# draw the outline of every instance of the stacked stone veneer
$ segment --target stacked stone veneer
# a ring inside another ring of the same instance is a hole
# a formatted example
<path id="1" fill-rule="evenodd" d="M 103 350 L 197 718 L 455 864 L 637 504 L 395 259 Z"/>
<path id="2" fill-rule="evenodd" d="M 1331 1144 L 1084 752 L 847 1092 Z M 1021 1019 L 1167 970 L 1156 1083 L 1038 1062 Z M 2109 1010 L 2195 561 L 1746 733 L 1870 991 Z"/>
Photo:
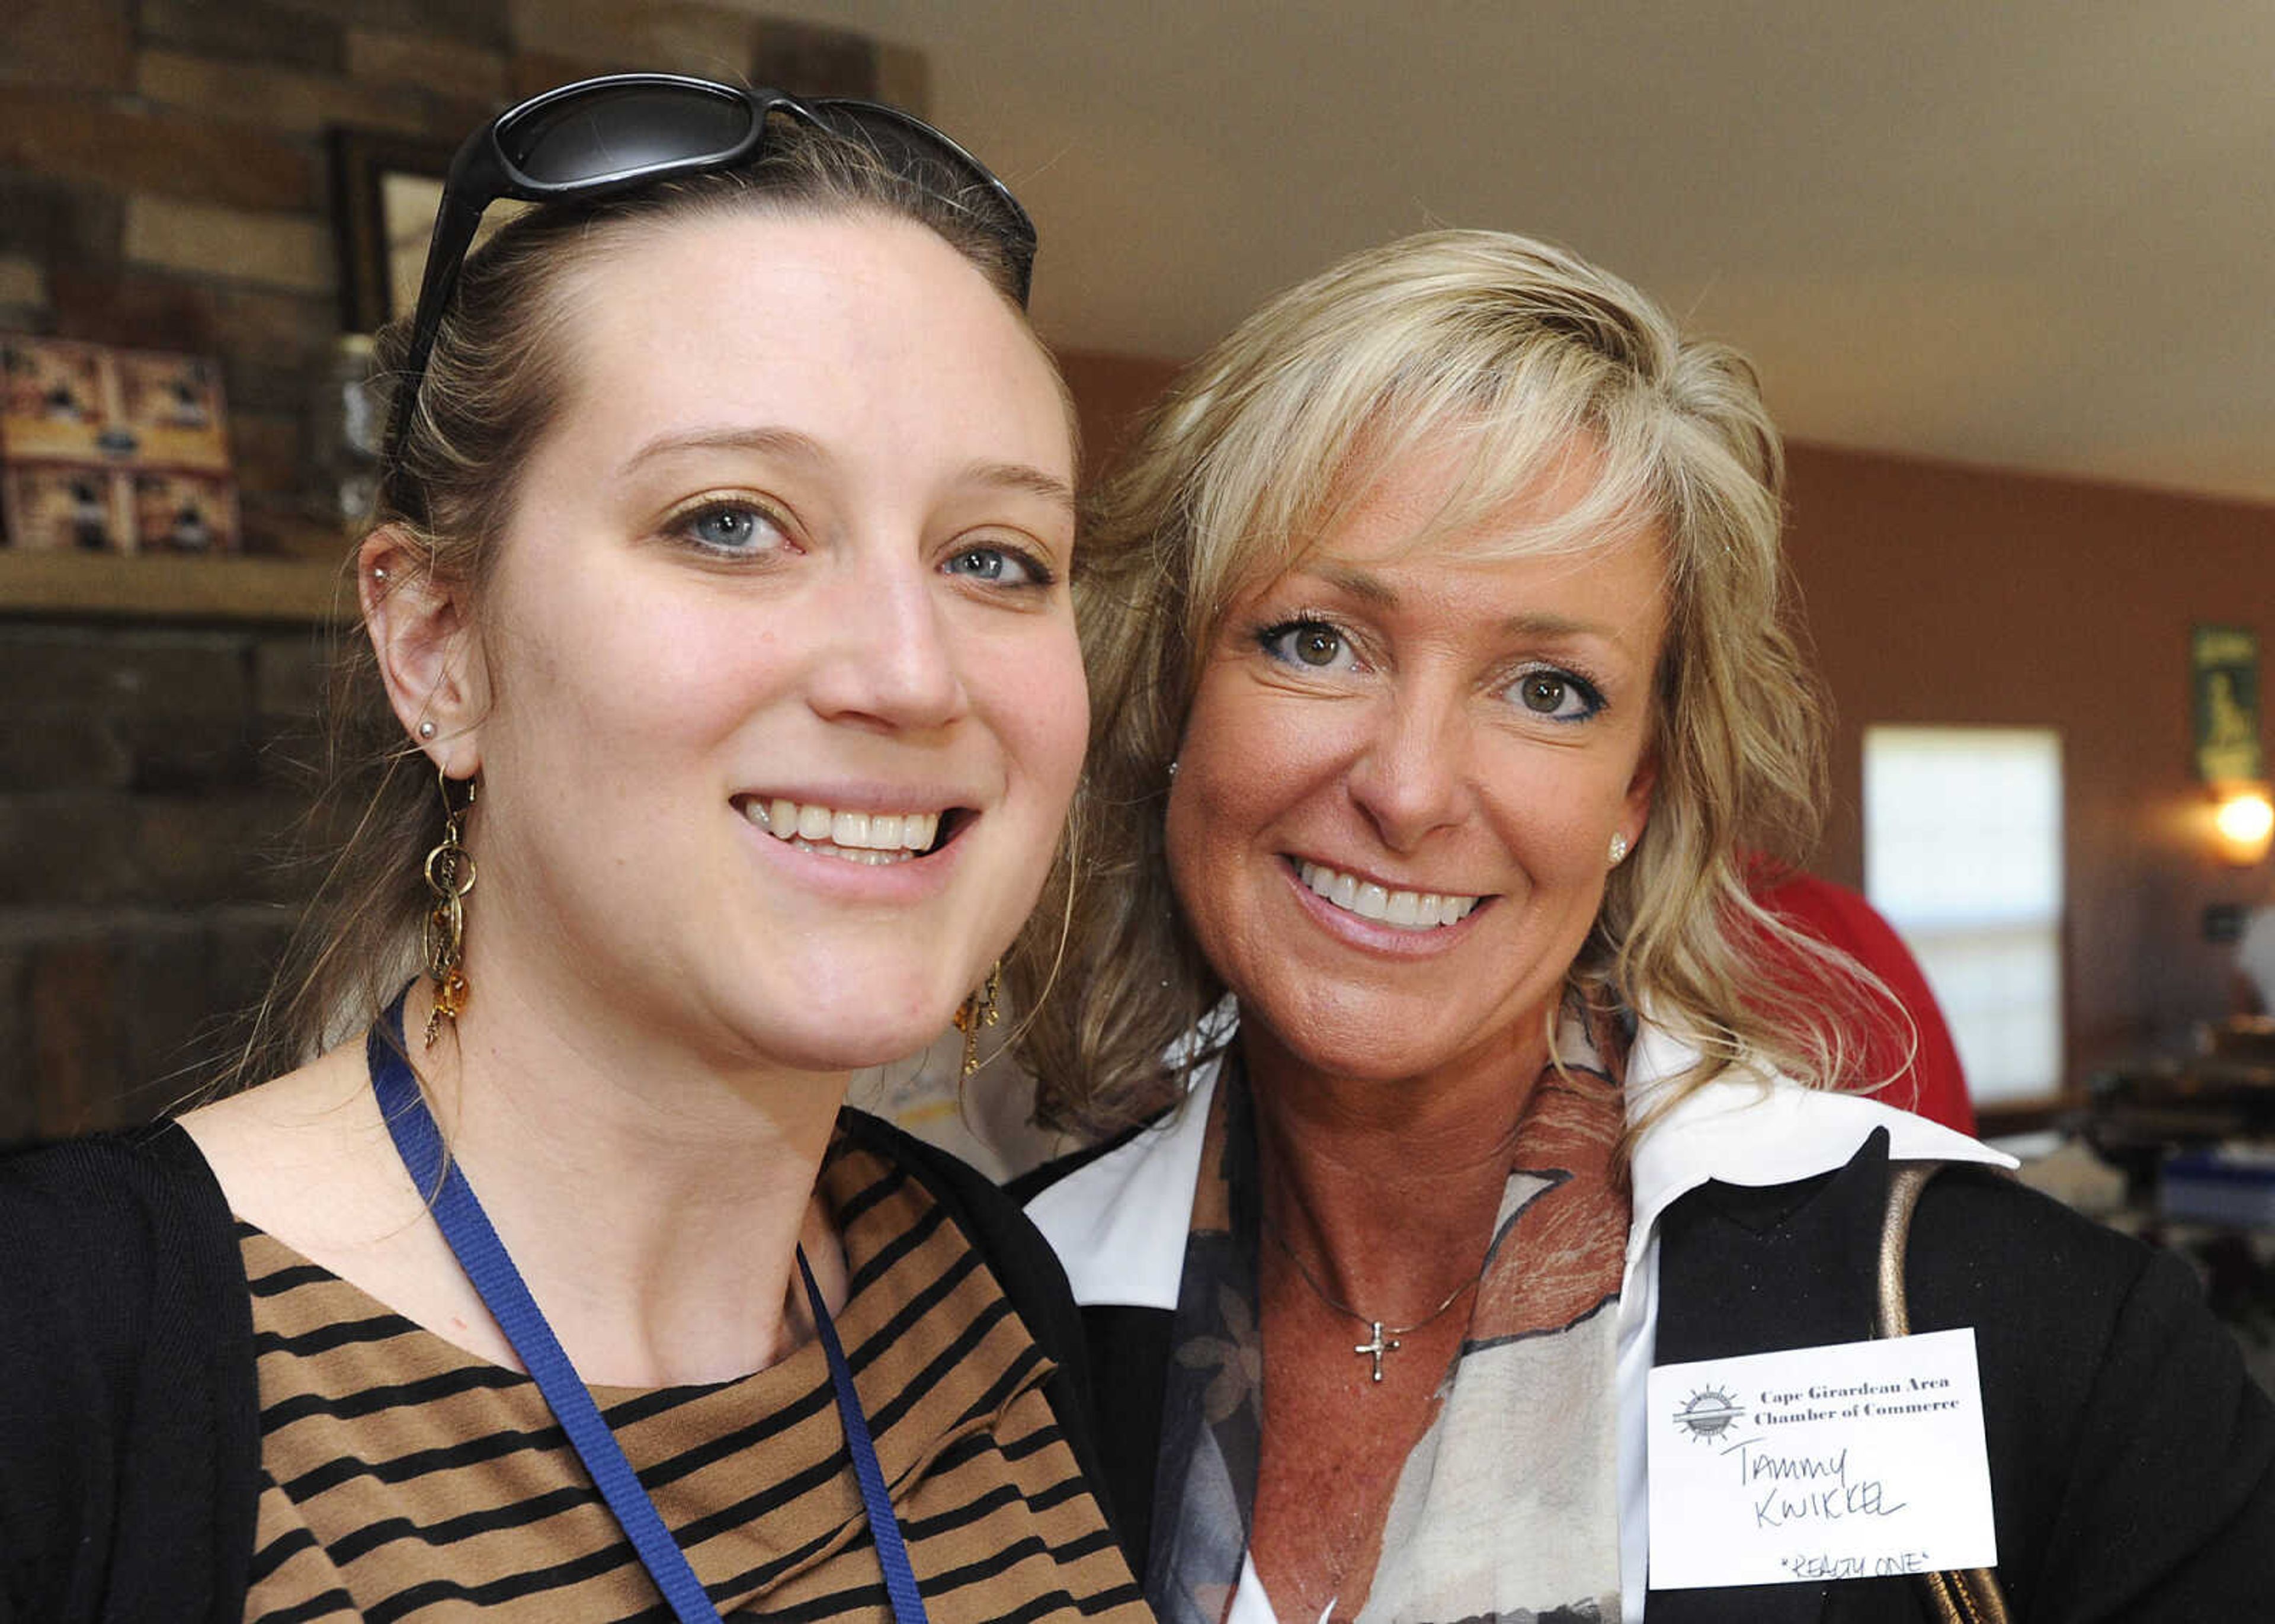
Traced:
<path id="1" fill-rule="evenodd" d="M 638 65 L 923 103 L 922 59 L 846 34 L 713 6 L 593 0 L 0 0 L 0 328 L 221 357 L 249 545 L 253 550 L 336 558 L 343 538 L 311 517 L 314 406 L 341 326 L 324 128 L 331 124 L 451 140 L 510 99 L 591 72 Z M 308 627 L 30 617 L 0 604 L 0 1144 L 148 1117 L 207 1074 L 227 1034 L 215 1023 L 258 993 L 307 882 L 274 862 L 306 799 L 299 771 L 321 685 L 318 632 Z"/>
<path id="2" fill-rule="evenodd" d="M 341 323 L 325 129 L 333 123 L 395 135 L 453 141 L 509 100 L 593 72 L 629 66 L 675 69 L 816 92 L 881 94 L 914 106 L 925 100 L 922 57 L 850 34 L 710 6 L 608 0 L 5 0 L 0 6 L 0 328 L 222 356 L 249 544 L 254 550 L 306 553 L 336 546 L 330 531 L 310 524 L 313 405 Z"/>
<path id="3" fill-rule="evenodd" d="M 256 998 L 288 929 L 306 878 L 279 863 L 307 796 L 296 763 L 306 759 L 325 657 L 314 631 L 0 623 L 0 694 L 5 694 L 4 744 L 0 746 L 0 1143 L 57 1136 L 145 1118 L 207 1076 L 228 1039 L 223 1017 Z"/>

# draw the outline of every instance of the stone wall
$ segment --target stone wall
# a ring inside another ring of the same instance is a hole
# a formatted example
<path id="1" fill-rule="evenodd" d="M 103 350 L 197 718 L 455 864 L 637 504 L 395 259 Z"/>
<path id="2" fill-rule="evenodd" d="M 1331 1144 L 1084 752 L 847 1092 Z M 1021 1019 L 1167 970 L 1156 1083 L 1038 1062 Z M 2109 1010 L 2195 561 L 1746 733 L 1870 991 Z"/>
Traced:
<path id="1" fill-rule="evenodd" d="M 922 57 L 838 30 L 695 4 L 632 5 L 608 0 L 8 0 L 0 6 L 0 329 L 222 356 L 249 547 L 259 551 L 321 555 L 337 548 L 336 527 L 315 517 L 310 423 L 316 393 L 341 324 L 325 129 L 335 124 L 393 135 L 454 141 L 507 102 L 589 73 L 626 67 L 672 69 L 808 92 L 881 95 L 920 109 L 926 94 Z"/>
<path id="2" fill-rule="evenodd" d="M 324 133 L 329 124 L 452 141 L 509 100 L 595 71 L 657 67 L 923 104 L 922 59 L 841 32 L 687 4 L 633 7 L 607 0 L 0 0 L 0 329 L 220 355 L 251 548 L 336 559 L 344 538 L 314 512 L 310 419 L 341 326 Z M 321 631 L 306 625 L 31 616 L 0 604 L 0 1144 L 122 1123 L 151 1115 L 207 1076 L 228 1044 L 227 1016 L 257 997 L 306 888 L 306 876 L 276 864 L 307 798 L 301 774 L 322 681 Z"/>
<path id="3" fill-rule="evenodd" d="M 0 623 L 0 692 L 6 696 L 5 744 L 0 753 L 0 1144 L 110 1126 L 153 1114 L 210 1072 L 229 1039 L 223 1016 L 256 998 L 291 922 L 301 879 L 278 861 L 307 797 L 302 777 L 325 656 L 313 630 Z"/>

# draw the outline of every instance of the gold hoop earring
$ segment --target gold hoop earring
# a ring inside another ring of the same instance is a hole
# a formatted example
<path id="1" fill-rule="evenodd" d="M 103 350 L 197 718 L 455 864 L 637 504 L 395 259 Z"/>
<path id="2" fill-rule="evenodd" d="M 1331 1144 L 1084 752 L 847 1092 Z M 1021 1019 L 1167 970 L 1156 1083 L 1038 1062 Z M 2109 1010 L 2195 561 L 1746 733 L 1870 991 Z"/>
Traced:
<path id="1" fill-rule="evenodd" d="M 463 806 L 454 802 L 450 778 L 438 765 L 437 777 L 446 814 L 442 840 L 426 855 L 424 876 L 435 899 L 426 917 L 421 938 L 425 973 L 435 984 L 433 1005 L 424 1032 L 425 1047 L 432 1048 L 446 1017 L 453 1023 L 466 1006 L 472 990 L 462 968 L 465 900 L 476 883 L 476 865 L 463 843 L 463 817 L 474 803 L 477 781 L 467 780 Z"/>
<path id="2" fill-rule="evenodd" d="M 956 1029 L 964 1035 L 960 1077 L 968 1078 L 980 1068 L 978 1049 L 979 1030 L 998 1024 L 1001 1016 L 999 1000 L 1002 967 L 1000 957 L 992 966 L 982 989 L 967 997 L 952 1021 Z"/>

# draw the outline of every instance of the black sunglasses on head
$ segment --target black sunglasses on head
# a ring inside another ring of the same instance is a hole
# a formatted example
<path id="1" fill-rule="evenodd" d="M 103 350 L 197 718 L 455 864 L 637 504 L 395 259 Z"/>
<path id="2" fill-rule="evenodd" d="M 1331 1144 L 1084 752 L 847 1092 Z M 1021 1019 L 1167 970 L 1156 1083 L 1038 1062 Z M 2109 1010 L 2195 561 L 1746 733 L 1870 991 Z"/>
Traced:
<path id="1" fill-rule="evenodd" d="M 897 170 L 963 207 L 1006 251 L 1019 305 L 1026 305 L 1038 235 L 1028 215 L 1003 183 L 950 138 L 916 117 L 884 104 L 848 98 L 797 99 L 775 90 L 740 88 L 676 74 L 608 75 L 553 89 L 505 111 L 463 143 L 450 168 L 429 248 L 408 349 L 396 387 L 382 466 L 394 466 L 442 315 L 485 210 L 502 198 L 540 203 L 597 200 L 659 180 L 727 170 L 755 162 L 763 155 L 769 117 L 775 113 L 865 142 Z"/>

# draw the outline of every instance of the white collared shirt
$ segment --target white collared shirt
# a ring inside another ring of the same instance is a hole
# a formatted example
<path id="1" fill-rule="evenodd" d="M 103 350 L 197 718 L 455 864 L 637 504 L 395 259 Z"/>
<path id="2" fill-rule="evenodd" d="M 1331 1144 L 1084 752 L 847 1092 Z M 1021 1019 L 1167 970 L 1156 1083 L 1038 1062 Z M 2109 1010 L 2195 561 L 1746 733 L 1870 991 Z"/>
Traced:
<path id="1" fill-rule="evenodd" d="M 2012 1167 L 2014 1159 L 1931 1121 L 1864 1097 L 1807 1089 L 1780 1076 L 1732 1074 L 1692 1091 L 1641 1133 L 1631 1161 L 1633 1213 L 1620 1303 L 1616 1371 L 1622 1620 L 1636 1624 L 1644 1618 L 1649 1545 L 1644 1439 L 1646 1380 L 1655 1351 L 1659 1219 L 1676 1199 L 1711 1180 L 1752 1187 L 1783 1184 L 1839 1169 L 1878 1128 L 1888 1129 L 1892 1159 L 1963 1161 Z M 1058 1253 L 1078 1304 L 1175 1310 L 1211 1096 L 1220 1070 L 1213 1061 L 1198 1070 L 1183 1108 L 1038 1195 L 1026 1210 Z M 1624 1091 L 1631 1122 L 1697 1061 L 1695 1049 L 1646 1022 L 1630 1048 Z M 1244 1565 L 1229 1624 L 1267 1624 L 1274 1614 L 1251 1564 Z"/>

